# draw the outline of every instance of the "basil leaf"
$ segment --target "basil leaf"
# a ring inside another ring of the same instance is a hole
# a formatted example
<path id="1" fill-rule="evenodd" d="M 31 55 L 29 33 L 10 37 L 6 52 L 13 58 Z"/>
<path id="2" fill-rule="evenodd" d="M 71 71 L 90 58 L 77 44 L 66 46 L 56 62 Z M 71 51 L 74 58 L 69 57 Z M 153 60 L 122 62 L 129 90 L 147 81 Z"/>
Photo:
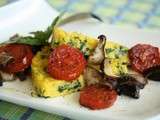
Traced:
<path id="1" fill-rule="evenodd" d="M 59 24 L 57 23 L 59 23 L 61 18 L 64 14 L 64 12 L 63 12 L 58 16 L 56 17 L 52 23 L 47 29 L 47 30 L 43 32 L 44 31 L 31 32 L 31 34 L 33 34 L 36 39 L 40 39 L 42 41 L 46 41 L 44 42 L 48 44 L 48 40 L 50 37 L 53 31 L 53 28 Z"/>
<path id="2" fill-rule="evenodd" d="M 49 27 L 44 31 L 37 31 L 29 33 L 32 35 L 28 36 L 21 36 L 17 35 L 17 34 L 10 38 L 9 41 L 7 41 L 1 44 L 17 43 L 20 44 L 25 44 L 37 46 L 41 45 L 45 45 L 49 44 L 50 40 L 52 40 L 52 33 L 54 29 L 54 27 L 61 25 L 63 25 L 74 21 L 90 18 L 90 17 L 93 18 L 98 19 L 96 20 L 102 21 L 99 17 L 94 14 L 89 12 L 79 13 L 73 15 L 66 18 L 62 19 L 62 17 L 64 14 L 64 12 L 63 12 L 58 16 L 57 16 Z"/>
<path id="3" fill-rule="evenodd" d="M 42 37 L 40 36 L 39 35 L 36 39 L 36 37 L 32 37 L 30 36 L 24 37 L 18 36 L 18 37 L 11 39 L 9 40 L 11 41 L 6 42 L 7 44 L 10 43 L 15 43 L 22 44 L 35 45 L 43 45 L 47 44 L 43 38 L 45 37 L 40 38 Z"/>
<path id="4" fill-rule="evenodd" d="M 52 24 L 51 23 L 51 28 L 49 27 L 48 29 L 53 29 L 53 27 L 58 26 L 60 22 L 60 21 L 65 13 L 66 12 L 62 12 L 61 14 L 60 12 L 60 15 L 56 17 Z"/>
<path id="5" fill-rule="evenodd" d="M 41 31 L 31 32 L 30 34 L 34 35 L 32 36 L 24 36 L 26 37 L 20 36 L 17 34 L 10 38 L 9 41 L 7 41 L 1 44 L 17 43 L 20 44 L 25 44 L 37 46 L 42 45 L 46 45 L 48 44 L 48 40 L 52 33 L 54 26 L 57 25 L 58 21 L 59 23 L 59 20 L 63 14 L 62 12 L 60 15 L 56 17 L 52 23 L 45 31 Z"/>

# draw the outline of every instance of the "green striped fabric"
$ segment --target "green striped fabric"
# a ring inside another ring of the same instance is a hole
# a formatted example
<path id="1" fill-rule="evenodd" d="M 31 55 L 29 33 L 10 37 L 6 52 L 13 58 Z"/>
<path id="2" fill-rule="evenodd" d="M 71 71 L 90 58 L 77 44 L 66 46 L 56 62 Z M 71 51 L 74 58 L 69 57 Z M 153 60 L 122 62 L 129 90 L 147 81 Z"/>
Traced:
<path id="1" fill-rule="evenodd" d="M 160 0 L 48 0 L 51 6 L 59 10 L 60 11 L 67 11 L 68 13 L 79 12 L 90 11 L 96 14 L 102 18 L 106 23 L 115 25 L 120 26 L 128 26 L 141 28 L 146 29 L 159 29 L 160 27 Z M 85 5 L 84 3 L 85 1 Z"/>
<path id="2" fill-rule="evenodd" d="M 51 114 L 36 110 L 30 108 L 24 107 L 18 105 L 3 101 L 0 101 L 0 120 L 4 120 L 2 119 L 7 120 L 66 120 L 68 119 L 54 114 Z"/>

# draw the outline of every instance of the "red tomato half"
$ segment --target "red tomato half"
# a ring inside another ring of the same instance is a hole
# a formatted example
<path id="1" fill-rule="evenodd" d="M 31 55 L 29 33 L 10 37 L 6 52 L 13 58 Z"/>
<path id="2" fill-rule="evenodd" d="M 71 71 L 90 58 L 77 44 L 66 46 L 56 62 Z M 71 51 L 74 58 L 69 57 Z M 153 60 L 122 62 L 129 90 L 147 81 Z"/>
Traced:
<path id="1" fill-rule="evenodd" d="M 115 90 L 112 90 L 108 88 L 105 86 L 100 85 L 96 84 L 94 85 L 88 86 L 83 89 L 80 94 L 80 98 L 79 101 L 81 105 L 87 107 L 91 109 L 99 109 L 108 108 L 112 106 L 113 105 L 117 98 L 117 94 Z"/>
<path id="2" fill-rule="evenodd" d="M 131 63 L 132 68 L 137 71 L 141 73 L 142 73 L 146 70 L 150 68 L 155 66 L 160 65 L 160 56 L 159 49 L 156 47 L 150 45 L 144 44 L 138 44 L 136 45 L 129 50 L 129 56 Z"/>
<path id="3" fill-rule="evenodd" d="M 86 63 L 86 61 L 83 55 L 79 50 L 68 45 L 65 45 L 63 44 L 54 49 L 52 53 L 50 54 L 48 66 L 48 73 L 54 78 L 62 80 L 66 80 L 68 81 L 73 80 L 80 76 L 80 75 L 83 71 L 85 67 Z"/>
<path id="4" fill-rule="evenodd" d="M 14 73 L 23 71 L 30 66 L 32 61 L 33 55 L 31 46 L 20 44 L 10 44 L 0 47 L 0 53 L 5 52 L 13 57 L 13 61 L 9 63 L 4 67 L 0 68 L 2 69 L 2 71 L 9 73 Z"/>

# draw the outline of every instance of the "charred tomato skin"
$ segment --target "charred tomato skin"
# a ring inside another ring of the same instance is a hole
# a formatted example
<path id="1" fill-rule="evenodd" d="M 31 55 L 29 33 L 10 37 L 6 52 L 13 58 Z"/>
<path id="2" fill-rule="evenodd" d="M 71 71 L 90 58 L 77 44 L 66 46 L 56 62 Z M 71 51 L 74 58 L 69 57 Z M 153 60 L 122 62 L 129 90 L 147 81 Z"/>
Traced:
<path id="1" fill-rule="evenodd" d="M 115 90 L 112 90 L 105 86 L 104 86 L 97 84 L 93 84 L 95 85 L 91 85 L 86 87 L 80 92 L 80 96 L 79 103 L 83 106 L 87 107 L 94 110 L 98 109 L 102 109 L 111 107 L 115 102 L 117 98 L 117 94 Z"/>
<path id="2" fill-rule="evenodd" d="M 20 44 L 6 44 L 8 45 L 1 46 L 0 49 L 0 53 L 5 52 L 11 56 L 13 57 L 13 61 L 9 63 L 0 69 L 3 71 L 9 73 L 14 73 L 21 72 L 23 71 L 31 65 L 33 56 L 32 47 L 28 45 Z"/>
<path id="3" fill-rule="evenodd" d="M 62 80 L 71 81 L 75 79 L 80 76 L 80 75 L 83 71 L 85 69 L 86 61 L 83 55 L 79 50 L 68 45 L 63 44 L 54 49 L 53 50 L 49 57 L 48 68 L 48 72 L 53 78 Z"/>
<path id="4" fill-rule="evenodd" d="M 142 73 L 146 70 L 152 67 L 160 65 L 160 57 L 159 48 L 146 44 L 138 44 L 136 45 L 129 50 L 129 57 L 131 64 L 132 68 L 138 72 Z"/>

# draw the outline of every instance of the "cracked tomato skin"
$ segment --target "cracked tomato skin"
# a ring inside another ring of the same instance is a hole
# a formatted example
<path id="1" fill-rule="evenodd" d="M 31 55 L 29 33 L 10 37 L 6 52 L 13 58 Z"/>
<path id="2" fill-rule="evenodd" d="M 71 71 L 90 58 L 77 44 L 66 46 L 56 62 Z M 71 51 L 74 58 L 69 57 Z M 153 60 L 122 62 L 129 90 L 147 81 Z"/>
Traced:
<path id="1" fill-rule="evenodd" d="M 5 52 L 11 56 L 13 57 L 13 61 L 8 63 L 8 64 L 4 66 L 6 67 L 2 67 L 1 70 L 8 73 L 15 73 L 23 71 L 31 65 L 33 56 L 32 47 L 28 45 L 20 44 L 7 44 L 9 45 L 1 46 L 0 49 L 0 53 Z"/>
<path id="2" fill-rule="evenodd" d="M 48 68 L 48 72 L 53 78 L 61 80 L 71 81 L 79 77 L 80 75 L 84 70 L 86 63 L 86 61 L 83 55 L 79 50 L 68 45 L 63 44 L 53 49 L 53 50 L 49 57 Z"/>
<path id="3" fill-rule="evenodd" d="M 160 65 L 160 55 L 159 48 L 146 44 L 138 44 L 136 45 L 129 50 L 129 58 L 131 63 L 131 67 L 138 72 L 142 73 L 146 70 L 152 67 L 154 67 Z"/>
<path id="4" fill-rule="evenodd" d="M 81 105 L 89 108 L 94 110 L 98 109 L 102 109 L 111 107 L 115 102 L 117 98 L 117 94 L 115 90 L 112 90 L 105 86 L 100 85 L 96 84 L 95 85 L 91 85 L 84 88 L 80 93 L 80 97 L 79 101 Z"/>

